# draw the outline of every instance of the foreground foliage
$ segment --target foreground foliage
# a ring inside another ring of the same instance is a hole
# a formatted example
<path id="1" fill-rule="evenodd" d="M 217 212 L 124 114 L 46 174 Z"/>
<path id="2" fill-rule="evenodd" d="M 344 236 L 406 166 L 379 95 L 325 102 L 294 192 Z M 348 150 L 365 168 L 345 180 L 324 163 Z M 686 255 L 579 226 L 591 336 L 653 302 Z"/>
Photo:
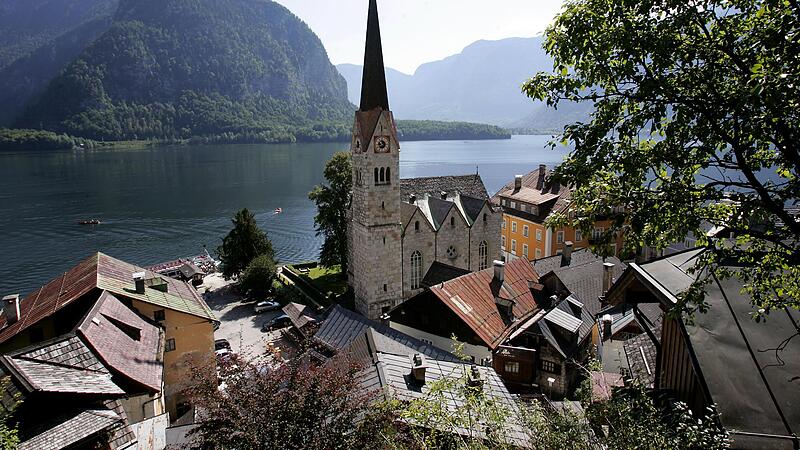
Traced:
<path id="1" fill-rule="evenodd" d="M 0 151 L 18 151 L 41 150 L 58 150 L 79 148 L 92 149 L 100 146 L 99 143 L 88 139 L 78 138 L 64 134 L 57 134 L 49 131 L 33 130 L 5 129 L 0 129 Z"/>
<path id="2" fill-rule="evenodd" d="M 316 186 L 309 194 L 309 199 L 315 202 L 318 212 L 314 219 L 318 237 L 323 235 L 325 239 L 320 251 L 320 265 L 326 267 L 341 266 L 341 273 L 346 277 L 348 265 L 347 247 L 348 243 L 347 232 L 347 212 L 349 208 L 352 186 L 352 164 L 350 152 L 337 152 L 326 165 L 324 172 L 327 185 Z"/>
<path id="3" fill-rule="evenodd" d="M 800 221 L 784 209 L 787 204 L 797 204 L 800 187 L 800 7 L 796 0 L 707 0 L 691 2 L 655 0 L 577 0 L 569 2 L 547 33 L 546 49 L 554 59 L 555 74 L 539 73 L 523 87 L 530 97 L 547 100 L 550 105 L 573 102 L 595 102 L 591 121 L 566 126 L 561 140 L 574 146 L 574 150 L 556 172 L 556 178 L 577 188 L 571 200 L 577 223 L 587 235 L 598 218 L 610 217 L 614 223 L 596 245 L 606 251 L 612 235 L 624 231 L 627 250 L 634 252 L 647 245 L 659 249 L 693 236 L 710 251 L 704 253 L 698 266 L 706 268 L 695 287 L 681 298 L 685 311 L 707 310 L 702 287 L 712 277 L 740 276 L 758 309 L 756 318 L 782 307 L 800 308 Z M 728 228 L 735 240 L 706 238 L 707 225 Z M 573 218 L 561 215 L 550 222 L 554 226 L 564 225 Z M 737 275 L 725 269 L 726 265 L 745 266 Z"/>
<path id="4" fill-rule="evenodd" d="M 259 228 L 254 215 L 246 208 L 237 212 L 232 220 L 233 228 L 223 239 L 222 245 L 216 250 L 221 263 L 221 271 L 224 277 L 229 280 L 242 274 L 256 257 L 262 257 L 274 259 L 274 251 L 271 242 L 264 231 Z"/>
<path id="5" fill-rule="evenodd" d="M 16 449 L 19 443 L 18 430 L 16 424 L 13 420 L 13 414 L 15 410 L 19 405 L 19 398 L 10 398 L 7 394 L 6 388 L 11 381 L 7 376 L 0 379 L 0 395 L 3 395 L 0 399 L 0 450 L 12 450 Z"/>
<path id="6" fill-rule="evenodd" d="M 266 254 L 254 258 L 247 266 L 241 276 L 240 283 L 241 289 L 248 294 L 251 298 L 262 299 L 268 295 L 273 289 L 273 283 L 276 279 L 277 271 L 276 263 L 272 255 Z"/>

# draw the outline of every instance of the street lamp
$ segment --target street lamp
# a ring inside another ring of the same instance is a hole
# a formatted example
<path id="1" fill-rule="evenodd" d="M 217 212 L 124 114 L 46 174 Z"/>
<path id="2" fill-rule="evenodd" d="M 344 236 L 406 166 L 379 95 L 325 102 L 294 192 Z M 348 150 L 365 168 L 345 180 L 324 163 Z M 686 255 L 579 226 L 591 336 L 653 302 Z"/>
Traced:
<path id="1" fill-rule="evenodd" d="M 555 379 L 551 377 L 548 377 L 546 381 L 547 381 L 549 386 L 548 393 L 548 399 L 552 400 L 552 386 L 555 381 Z"/>

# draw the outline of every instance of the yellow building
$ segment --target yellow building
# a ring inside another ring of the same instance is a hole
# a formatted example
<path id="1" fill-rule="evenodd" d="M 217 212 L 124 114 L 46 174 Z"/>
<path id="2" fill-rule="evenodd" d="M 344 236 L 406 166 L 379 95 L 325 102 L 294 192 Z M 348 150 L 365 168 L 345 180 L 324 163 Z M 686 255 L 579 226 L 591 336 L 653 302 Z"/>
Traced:
<path id="1" fill-rule="evenodd" d="M 569 206 L 571 192 L 570 188 L 548 180 L 549 171 L 545 165 L 541 165 L 538 169 L 524 176 L 517 176 L 514 181 L 506 185 L 491 200 L 503 209 L 503 222 L 501 228 L 501 245 L 504 257 L 508 261 L 518 258 L 525 258 L 530 261 L 558 254 L 563 251 L 565 243 L 572 242 L 575 249 L 588 247 L 591 236 L 584 235 L 581 231 L 571 227 L 553 229 L 546 226 L 545 221 L 550 214 L 556 212 L 566 212 Z M 607 221 L 597 221 L 592 235 L 602 235 L 611 223 Z M 622 247 L 622 236 L 618 236 L 612 248 L 616 256 Z"/>
<path id="2" fill-rule="evenodd" d="M 71 332 L 104 292 L 109 292 L 154 324 L 160 325 L 164 332 L 164 403 L 172 421 L 188 411 L 189 406 L 181 394 L 194 364 L 215 364 L 214 351 L 214 325 L 216 317 L 194 287 L 185 282 L 160 276 L 144 269 L 116 259 L 102 253 L 97 253 L 23 299 L 0 318 L 0 351 L 5 352 L 47 340 Z"/>

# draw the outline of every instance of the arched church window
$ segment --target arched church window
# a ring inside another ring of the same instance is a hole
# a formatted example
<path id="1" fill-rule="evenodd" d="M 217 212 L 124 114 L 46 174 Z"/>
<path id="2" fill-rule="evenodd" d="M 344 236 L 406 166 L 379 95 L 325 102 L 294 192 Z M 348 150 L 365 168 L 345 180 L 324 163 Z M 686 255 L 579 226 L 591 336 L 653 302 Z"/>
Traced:
<path id="1" fill-rule="evenodd" d="M 374 176 L 376 186 L 378 183 L 379 185 L 379 169 L 376 167 L 374 170 Z"/>
<path id="2" fill-rule="evenodd" d="M 446 253 L 447 258 L 452 260 L 457 258 L 458 257 L 458 253 L 454 246 L 453 247 L 452 245 L 447 248 Z"/>
<path id="3" fill-rule="evenodd" d="M 386 170 L 386 182 L 387 184 L 391 184 L 391 172 L 389 167 L 387 167 Z"/>
<path id="4" fill-rule="evenodd" d="M 488 268 L 488 245 L 486 241 L 482 241 L 479 245 L 479 270 L 483 270 Z"/>
<path id="5" fill-rule="evenodd" d="M 484 213 L 483 216 L 483 221 L 486 222 L 487 222 L 487 219 L 488 217 L 486 213 Z"/>
<path id="6" fill-rule="evenodd" d="M 455 217 L 451 217 L 450 219 L 450 223 L 451 227 L 454 227 L 455 225 Z"/>
<path id="7" fill-rule="evenodd" d="M 385 168 L 380 168 L 380 180 L 381 184 L 385 183 Z"/>
<path id="8" fill-rule="evenodd" d="M 422 254 L 418 251 L 414 251 L 411 256 L 411 288 L 412 290 L 420 288 L 422 279 Z"/>
<path id="9" fill-rule="evenodd" d="M 421 222 L 417 221 L 416 220 L 414 228 L 417 233 L 420 229 L 420 223 Z"/>

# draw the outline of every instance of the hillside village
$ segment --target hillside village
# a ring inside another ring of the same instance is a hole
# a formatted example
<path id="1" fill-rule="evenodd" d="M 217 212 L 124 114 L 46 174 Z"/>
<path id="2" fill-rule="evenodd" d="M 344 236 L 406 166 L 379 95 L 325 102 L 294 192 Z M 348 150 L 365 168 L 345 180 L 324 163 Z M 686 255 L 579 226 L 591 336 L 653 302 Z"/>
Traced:
<path id="1" fill-rule="evenodd" d="M 589 412 L 630 389 L 640 389 L 662 409 L 677 408 L 700 419 L 713 409 L 713 422 L 730 448 L 800 449 L 800 348 L 791 338 L 800 331 L 800 312 L 788 307 L 773 309 L 766 324 L 753 320 L 752 301 L 739 278 L 711 279 L 704 296 L 711 313 L 688 316 L 675 308 L 703 273 L 693 269 L 708 250 L 695 245 L 699 239 L 720 242 L 737 237 L 731 229 L 708 225 L 706 235 L 630 255 L 624 233 L 611 233 L 613 218 L 604 216 L 593 222 L 591 235 L 578 226 L 553 226 L 550 217 L 570 214 L 575 190 L 554 178 L 554 168 L 542 165 L 528 174 L 509 173 L 507 184 L 495 193 L 488 192 L 479 174 L 402 179 L 400 175 L 400 141 L 388 97 L 377 4 L 370 0 L 361 99 L 353 124 L 351 144 L 352 186 L 347 223 L 346 293 L 318 284 L 310 272 L 323 270 L 317 263 L 281 266 L 266 295 L 253 299 L 231 279 L 226 280 L 209 254 L 143 268 L 102 253 L 74 255 L 75 265 L 26 296 L 3 293 L 0 323 L 0 371 L 5 378 L 2 404 L 18 423 L 19 449 L 138 449 L 195 448 L 198 430 L 217 419 L 212 411 L 194 402 L 198 384 L 209 383 L 222 396 L 249 377 L 278 376 L 282 370 L 337 370 L 343 358 L 353 365 L 343 386 L 375 404 L 416 405 L 442 398 L 438 418 L 459 414 L 475 397 L 502 409 L 509 419 L 491 425 L 480 419 L 468 426 L 399 415 L 390 427 L 413 436 L 452 436 L 441 442 L 464 442 L 476 448 L 547 448 L 535 435 L 545 433 L 518 419 L 528 407 L 551 416 L 577 418 L 582 438 L 571 448 L 608 448 L 596 444 L 615 431 L 589 425 Z M 800 220 L 797 209 L 786 209 L 793 220 Z"/>

